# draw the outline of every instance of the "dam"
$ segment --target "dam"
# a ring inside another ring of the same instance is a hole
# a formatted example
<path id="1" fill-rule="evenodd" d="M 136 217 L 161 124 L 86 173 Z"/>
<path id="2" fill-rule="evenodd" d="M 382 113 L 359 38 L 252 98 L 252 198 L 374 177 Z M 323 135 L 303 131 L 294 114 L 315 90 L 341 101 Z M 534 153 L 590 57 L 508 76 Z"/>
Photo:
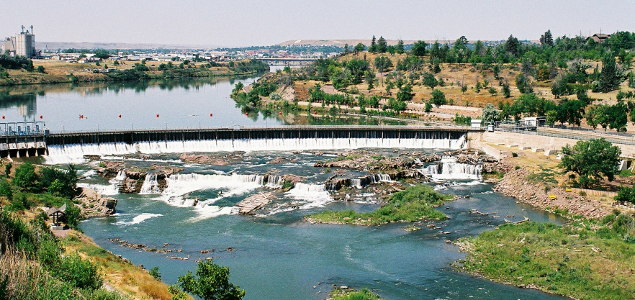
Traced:
<path id="1" fill-rule="evenodd" d="M 145 153 L 149 154 L 168 153 L 236 151 L 290 151 L 315 150 L 373 148 L 438 149 L 460 149 L 467 146 L 467 133 L 474 130 L 462 127 L 400 126 L 281 126 L 277 127 L 253 128 L 248 127 L 230 128 L 184 129 L 89 132 L 57 133 L 45 135 L 47 160 L 51 163 L 80 162 L 87 156 L 122 155 L 137 153 Z"/>

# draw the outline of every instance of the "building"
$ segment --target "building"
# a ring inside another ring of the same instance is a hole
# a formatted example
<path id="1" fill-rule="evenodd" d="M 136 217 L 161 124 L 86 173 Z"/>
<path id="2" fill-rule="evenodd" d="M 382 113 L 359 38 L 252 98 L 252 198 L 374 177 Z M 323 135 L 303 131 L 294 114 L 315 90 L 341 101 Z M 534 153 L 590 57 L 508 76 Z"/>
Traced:
<path id="1" fill-rule="evenodd" d="M 15 55 L 24 56 L 28 58 L 36 57 L 37 53 L 35 47 L 35 38 L 33 32 L 33 26 L 30 27 L 32 31 L 26 30 L 25 32 L 25 28 L 26 27 L 22 26 L 22 32 L 16 35 L 5 39 L 2 44 L 2 53 L 4 54 L 8 50 L 11 55 Z"/>
<path id="2" fill-rule="evenodd" d="M 600 34 L 595 34 L 587 39 L 587 40 L 590 39 L 594 40 L 597 43 L 602 43 L 608 39 L 610 38 L 610 36 L 609 34 L 605 34 L 599 33 Z"/>

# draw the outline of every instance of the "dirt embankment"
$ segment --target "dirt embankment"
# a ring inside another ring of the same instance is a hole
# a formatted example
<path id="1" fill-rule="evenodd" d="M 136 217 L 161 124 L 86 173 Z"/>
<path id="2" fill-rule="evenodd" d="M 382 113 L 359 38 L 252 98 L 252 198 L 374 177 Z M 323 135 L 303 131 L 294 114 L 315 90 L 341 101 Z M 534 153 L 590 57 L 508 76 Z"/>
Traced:
<path id="1" fill-rule="evenodd" d="M 550 189 L 541 183 L 533 183 L 528 180 L 529 171 L 521 168 L 516 170 L 510 170 L 495 187 L 494 190 L 515 198 L 520 202 L 532 205 L 550 211 L 557 209 L 564 210 L 571 214 L 578 215 L 588 218 L 600 218 L 605 216 L 610 213 L 610 209 L 602 204 L 598 201 L 589 199 L 572 192 L 568 192 L 560 187 L 554 187 Z"/>

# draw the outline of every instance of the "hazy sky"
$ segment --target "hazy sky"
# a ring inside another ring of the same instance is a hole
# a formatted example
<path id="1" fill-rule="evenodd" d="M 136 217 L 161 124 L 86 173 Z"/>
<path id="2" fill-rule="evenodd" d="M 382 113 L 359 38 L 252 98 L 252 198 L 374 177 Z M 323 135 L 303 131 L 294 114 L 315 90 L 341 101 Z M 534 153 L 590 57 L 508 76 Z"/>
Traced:
<path id="1" fill-rule="evenodd" d="M 400 1 L 387 1 L 359 0 L 347 1 L 325 0 L 284 0 L 262 1 L 232 0 L 109 0 L 105 1 L 85 0 L 24 0 L 20 1 L 4 1 L 0 6 L 0 37 L 12 35 L 20 31 L 20 25 L 33 26 L 37 42 L 116 42 L 231 46 L 270 45 L 289 40 L 308 39 L 368 39 L 374 35 L 392 39 L 416 40 L 455 39 L 463 35 L 472 40 L 502 40 L 512 34 L 520 39 L 536 40 L 549 28 L 555 36 L 597 33 L 595 32 L 635 31 L 635 0 L 590 1 L 586 0 L 548 1 L 488 0 Z"/>

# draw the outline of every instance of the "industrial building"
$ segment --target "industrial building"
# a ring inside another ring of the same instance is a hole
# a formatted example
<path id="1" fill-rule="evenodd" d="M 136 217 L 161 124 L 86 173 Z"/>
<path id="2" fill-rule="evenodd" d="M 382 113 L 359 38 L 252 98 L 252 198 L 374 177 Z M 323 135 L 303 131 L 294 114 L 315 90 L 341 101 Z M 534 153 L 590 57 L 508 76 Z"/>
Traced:
<path id="1" fill-rule="evenodd" d="M 33 26 L 30 27 L 30 31 L 28 30 L 25 31 L 25 27 L 23 25 L 21 33 L 11 37 L 7 37 L 2 44 L 2 54 L 6 53 L 6 51 L 9 51 L 10 55 L 14 55 L 23 56 L 30 58 L 35 57 L 37 54 L 35 47 L 35 37 L 33 33 Z"/>

